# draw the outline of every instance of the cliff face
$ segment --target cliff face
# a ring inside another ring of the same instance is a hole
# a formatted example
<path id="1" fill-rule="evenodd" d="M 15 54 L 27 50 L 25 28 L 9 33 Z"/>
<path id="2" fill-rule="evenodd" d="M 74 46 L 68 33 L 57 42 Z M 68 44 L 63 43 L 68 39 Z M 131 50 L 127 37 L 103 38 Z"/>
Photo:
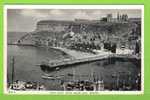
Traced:
<path id="1" fill-rule="evenodd" d="M 101 32 L 112 33 L 116 33 L 116 31 L 118 31 L 123 32 L 131 29 L 135 29 L 136 27 L 135 23 L 129 22 L 108 22 L 92 21 L 60 21 L 48 20 L 50 21 L 46 20 L 48 21 L 41 21 L 37 23 L 37 26 L 36 31 L 41 31 L 56 32 L 56 33 L 61 32 L 66 32 L 71 30 L 72 31 L 76 33 L 81 33 L 82 31 L 89 32 L 99 32 L 97 33 Z"/>
<path id="2" fill-rule="evenodd" d="M 92 34 L 96 33 L 97 34 L 105 34 L 109 36 L 110 35 L 114 35 L 122 37 L 126 37 L 130 34 L 137 31 L 137 28 L 140 26 L 134 22 L 109 22 L 91 21 L 61 21 L 49 20 L 45 20 L 43 21 L 39 21 L 37 24 L 36 30 L 29 35 L 27 35 L 25 39 L 22 39 L 22 44 L 25 41 L 32 41 L 33 45 L 34 44 L 48 45 L 49 43 L 50 42 L 59 41 L 63 40 L 63 38 L 62 38 L 64 34 L 69 32 L 71 31 L 75 33 L 80 33 L 84 32 Z M 139 29 L 138 31 L 140 31 Z"/>

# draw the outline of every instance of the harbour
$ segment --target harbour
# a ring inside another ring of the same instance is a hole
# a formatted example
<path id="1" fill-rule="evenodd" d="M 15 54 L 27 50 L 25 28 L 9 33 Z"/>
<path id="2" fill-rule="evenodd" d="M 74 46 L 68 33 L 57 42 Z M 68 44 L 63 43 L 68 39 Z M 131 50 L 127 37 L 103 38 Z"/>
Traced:
<path id="1" fill-rule="evenodd" d="M 114 84 L 117 81 L 115 81 L 119 74 L 116 73 L 124 73 L 124 75 L 120 76 L 125 78 L 125 80 L 128 80 L 126 74 L 131 73 L 133 79 L 138 76 L 134 76 L 135 72 L 138 73 L 139 73 L 140 67 L 136 67 L 138 66 L 131 62 L 133 61 L 128 59 L 124 60 L 118 59 L 121 61 L 116 60 L 112 60 L 104 59 L 103 60 L 80 64 L 74 65 L 70 65 L 67 67 L 60 68 L 59 70 L 52 70 L 54 71 L 48 70 L 44 70 L 39 67 L 36 66 L 37 63 L 41 63 L 41 60 L 44 61 L 46 56 L 48 55 L 49 56 L 48 59 L 58 59 L 58 58 L 53 58 L 57 56 L 52 56 L 53 55 L 59 55 L 59 58 L 60 60 L 66 59 L 70 58 L 67 56 L 65 57 L 62 52 L 58 51 L 53 52 L 54 49 L 50 49 L 38 47 L 24 46 L 8 46 L 12 48 L 8 55 L 8 56 L 10 60 L 8 60 L 9 66 L 8 77 L 11 84 L 11 71 L 12 73 L 11 64 L 11 57 L 14 56 L 16 61 L 15 66 L 15 76 L 14 80 L 27 81 L 39 82 L 45 86 L 47 90 L 51 89 L 52 90 L 64 90 L 64 88 L 62 84 L 62 80 L 64 84 L 65 84 L 72 81 L 73 80 L 77 82 L 78 82 L 81 80 L 86 80 L 90 82 L 93 82 L 93 72 L 95 76 L 95 77 L 100 80 L 102 81 L 103 80 L 105 84 L 105 86 L 106 87 L 110 88 L 109 85 L 107 86 L 106 84 Z M 36 53 L 38 53 L 39 57 L 34 61 L 30 62 L 31 59 L 33 59 L 33 57 L 37 57 Z M 54 79 L 47 79 L 47 77 L 45 77 L 45 74 L 51 75 L 53 78 Z M 23 57 L 22 53 L 28 51 L 28 55 L 24 56 Z M 17 49 L 17 51 L 13 50 L 13 48 Z M 20 75 L 16 75 L 21 73 L 19 73 L 19 72 L 23 73 Z M 132 80 L 134 85 L 135 80 Z M 43 53 L 45 56 L 42 58 Z M 24 59 L 24 61 L 23 62 L 20 60 Z M 24 69 L 21 71 L 22 68 L 26 68 Z M 41 77 L 44 75 L 45 78 Z M 113 85 L 114 90 L 115 88 L 115 86 Z M 81 74 L 79 71 L 79 70 L 82 72 Z M 120 78 L 120 83 L 122 79 Z M 17 52 L 17 56 L 16 54 L 15 52 Z M 32 53 L 32 56 L 28 56 L 31 55 Z M 50 54 L 50 55 L 47 54 L 51 53 Z M 32 73 L 32 74 L 30 73 L 31 71 Z M 108 67 L 111 66 L 113 67 Z M 46 51 L 46 55 L 45 53 Z M 110 69 L 110 73 L 109 71 Z"/>

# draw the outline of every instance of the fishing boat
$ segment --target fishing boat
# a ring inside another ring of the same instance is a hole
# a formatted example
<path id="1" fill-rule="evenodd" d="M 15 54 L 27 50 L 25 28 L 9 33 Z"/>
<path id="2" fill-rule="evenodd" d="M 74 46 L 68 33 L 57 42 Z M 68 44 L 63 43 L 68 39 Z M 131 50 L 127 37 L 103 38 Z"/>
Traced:
<path id="1" fill-rule="evenodd" d="M 28 81 L 28 82 L 17 80 L 16 81 L 10 84 L 9 83 L 9 87 L 8 90 L 12 90 L 23 91 L 29 91 L 34 90 L 32 91 L 39 90 L 46 90 L 45 86 L 42 84 L 36 82 L 32 82 Z"/>
<path id="2" fill-rule="evenodd" d="M 17 82 L 13 82 L 13 83 L 9 85 L 9 90 L 25 90 L 25 82 L 21 81 L 15 81 Z"/>
<path id="3" fill-rule="evenodd" d="M 52 80 L 61 79 L 64 75 L 55 76 L 53 75 L 46 74 L 41 76 L 43 79 L 48 79 Z"/>
<path id="4" fill-rule="evenodd" d="M 73 73 L 71 73 L 73 74 L 69 73 L 66 75 L 71 76 L 74 78 L 71 80 L 63 83 L 63 84 L 64 91 L 68 90 L 66 91 L 104 91 L 104 81 L 102 79 L 98 79 L 96 80 L 93 70 L 91 72 L 91 79 L 87 80 L 76 80 L 76 78 L 74 77 L 78 76 L 79 78 L 79 75 L 76 75 L 75 70 L 76 69 L 73 69 Z M 84 77 L 85 76 L 87 75 L 80 75 Z"/>

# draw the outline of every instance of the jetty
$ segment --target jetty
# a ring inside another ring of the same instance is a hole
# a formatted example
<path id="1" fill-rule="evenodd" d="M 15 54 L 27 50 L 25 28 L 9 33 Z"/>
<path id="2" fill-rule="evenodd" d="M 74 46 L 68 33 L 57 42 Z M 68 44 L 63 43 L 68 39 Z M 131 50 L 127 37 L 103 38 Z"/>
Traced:
<path id="1" fill-rule="evenodd" d="M 23 46 L 36 46 L 33 44 L 29 44 L 17 43 L 9 43 L 6 45 L 10 45 Z"/>
<path id="2" fill-rule="evenodd" d="M 119 58 L 126 59 L 130 59 L 137 60 L 137 61 L 141 59 L 140 56 L 128 54 L 123 54 L 107 53 L 108 54 L 104 53 L 106 54 L 101 54 L 95 55 L 84 57 L 75 58 L 71 58 L 60 60 L 55 60 L 45 61 L 41 63 L 43 64 L 40 64 L 40 67 L 44 69 L 47 68 L 45 69 L 50 69 L 50 70 L 54 69 L 58 69 L 69 66 L 70 65 L 74 65 L 83 63 L 87 63 L 95 61 L 97 61 L 105 59 L 117 58 L 121 59 Z"/>

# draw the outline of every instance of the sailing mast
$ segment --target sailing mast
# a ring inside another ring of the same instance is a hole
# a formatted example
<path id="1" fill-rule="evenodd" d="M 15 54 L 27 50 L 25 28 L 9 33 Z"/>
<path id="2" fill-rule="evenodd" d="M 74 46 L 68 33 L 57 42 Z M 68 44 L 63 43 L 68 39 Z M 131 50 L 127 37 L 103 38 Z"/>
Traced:
<path id="1" fill-rule="evenodd" d="M 73 67 L 73 81 L 75 81 L 75 69 Z"/>
<path id="2" fill-rule="evenodd" d="M 14 81 L 14 75 L 15 67 L 14 69 L 15 59 L 13 55 L 12 62 L 12 76 L 11 74 L 12 80 L 12 85 Z"/>

